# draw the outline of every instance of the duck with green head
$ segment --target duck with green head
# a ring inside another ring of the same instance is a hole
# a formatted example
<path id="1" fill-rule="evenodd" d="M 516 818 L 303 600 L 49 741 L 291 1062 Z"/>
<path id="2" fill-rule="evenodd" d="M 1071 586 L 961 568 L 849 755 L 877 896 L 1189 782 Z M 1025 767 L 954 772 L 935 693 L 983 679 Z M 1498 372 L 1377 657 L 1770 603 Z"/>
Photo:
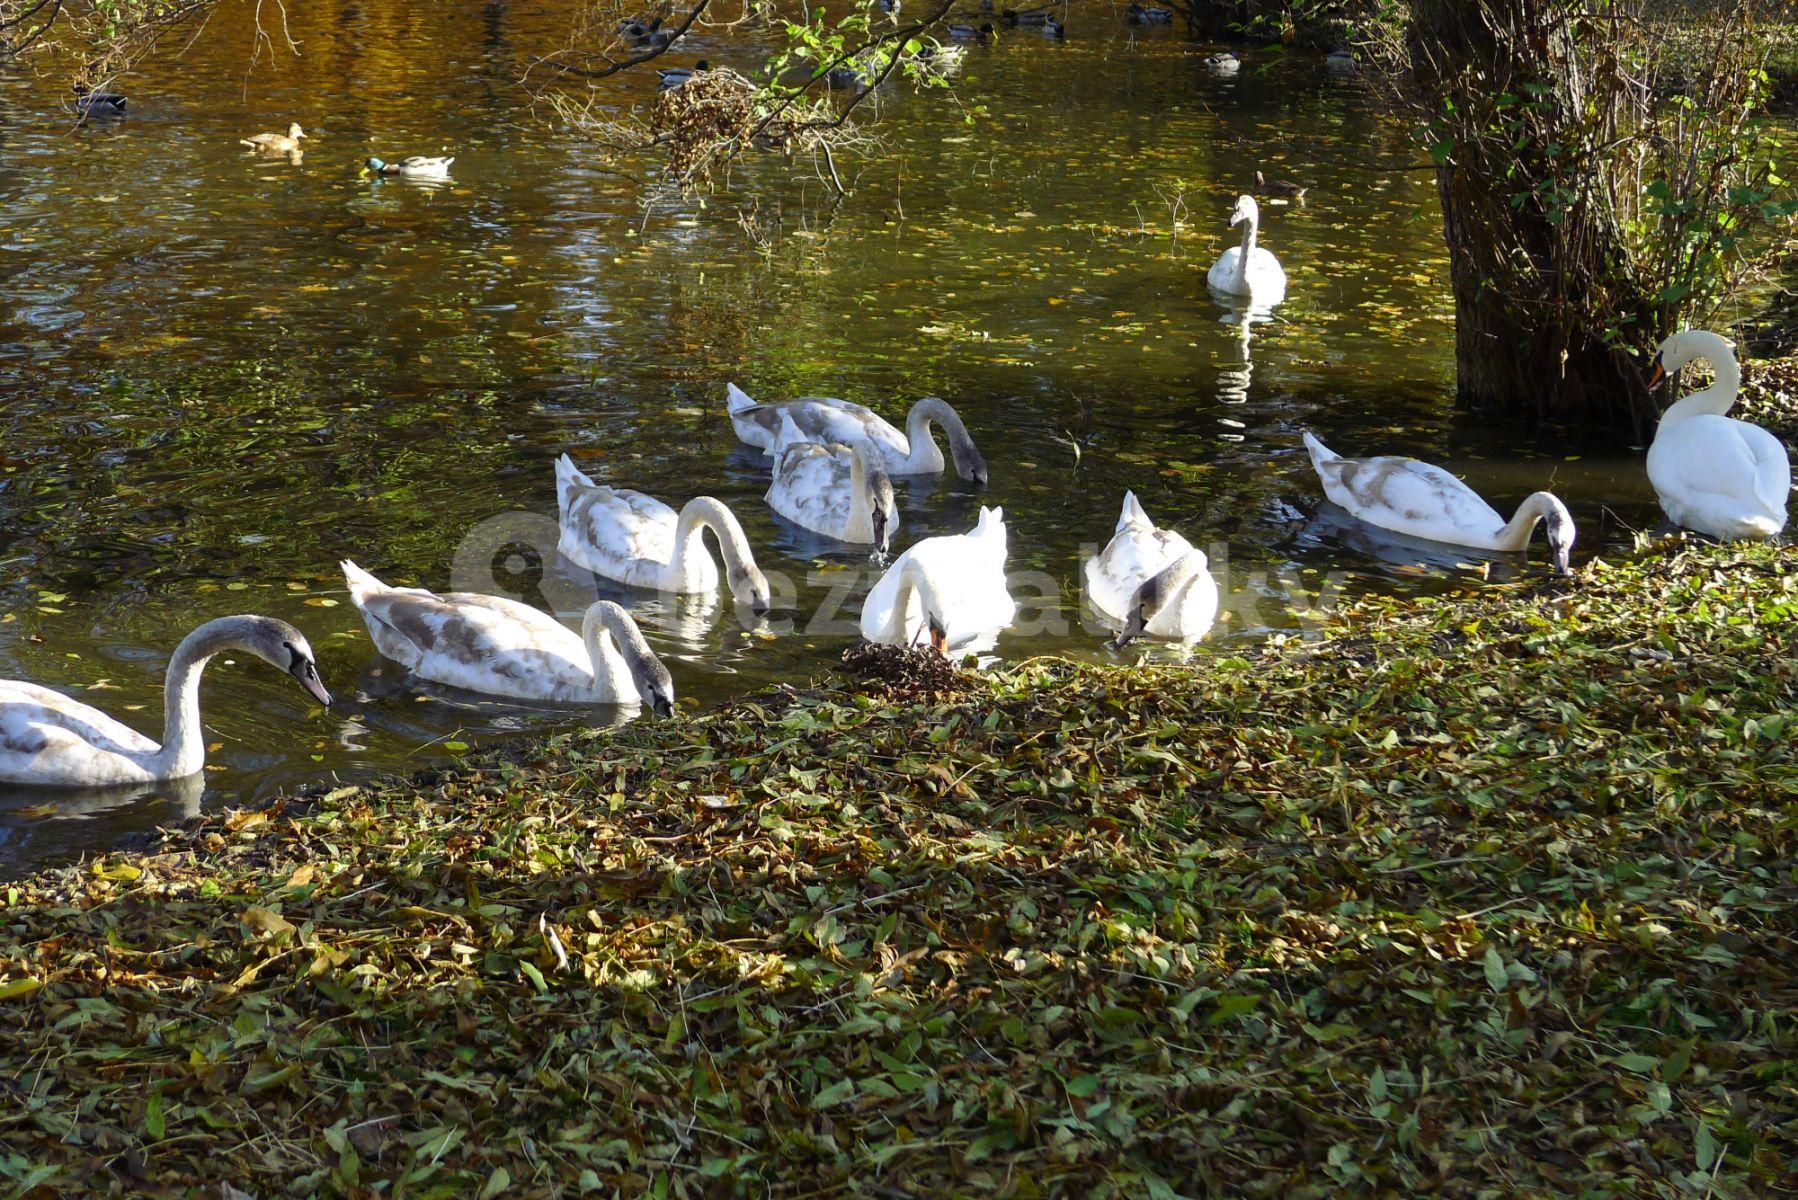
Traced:
<path id="1" fill-rule="evenodd" d="M 369 157 L 364 164 L 364 171 L 375 175 L 396 176 L 412 179 L 439 180 L 448 179 L 450 166 L 455 160 L 454 156 L 436 157 L 413 155 L 394 162 L 388 162 L 376 156 Z"/>

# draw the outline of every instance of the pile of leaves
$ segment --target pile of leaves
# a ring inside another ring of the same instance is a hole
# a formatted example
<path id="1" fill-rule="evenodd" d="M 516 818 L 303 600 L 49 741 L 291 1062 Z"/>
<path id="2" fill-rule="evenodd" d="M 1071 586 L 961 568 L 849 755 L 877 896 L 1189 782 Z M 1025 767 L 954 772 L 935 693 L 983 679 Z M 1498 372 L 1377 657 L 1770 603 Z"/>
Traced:
<path id="1" fill-rule="evenodd" d="M 983 678 L 947 701 L 901 701 L 835 687 L 742 701 L 693 720 L 570 737 L 423 781 L 335 791 L 305 807 L 218 816 L 172 834 L 156 853 L 119 855 L 0 887 L 0 1186 L 8 1195 L 287 1196 L 845 1195 L 1773 1197 L 1797 1190 L 1798 766 L 1793 748 L 1798 569 L 1785 549 L 1672 545 L 1550 595 L 1500 588 L 1412 609 L 1377 599 L 1344 614 L 1334 636 L 1169 668 L 1098 668 L 1045 659 Z"/>
<path id="2" fill-rule="evenodd" d="M 842 660 L 845 670 L 860 681 L 865 691 L 871 683 L 888 698 L 929 699 L 954 695 L 978 682 L 941 654 L 927 648 L 858 643 L 844 650 Z"/>

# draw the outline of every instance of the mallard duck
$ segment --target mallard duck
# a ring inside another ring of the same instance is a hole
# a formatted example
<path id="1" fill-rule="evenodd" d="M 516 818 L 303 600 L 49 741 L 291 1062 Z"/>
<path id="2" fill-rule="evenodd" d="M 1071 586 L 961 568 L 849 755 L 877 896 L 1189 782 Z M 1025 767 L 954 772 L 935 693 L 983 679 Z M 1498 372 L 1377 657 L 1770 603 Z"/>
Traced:
<path id="1" fill-rule="evenodd" d="M 1253 304 L 1265 306 L 1277 303 L 1285 296 L 1286 276 L 1276 257 L 1269 251 L 1257 245 L 1259 209 L 1252 196 L 1241 195 L 1232 211 L 1230 226 L 1243 224 L 1245 228 L 1240 245 L 1227 248 L 1208 272 L 1207 283 L 1213 290 L 1229 295 L 1248 298 Z"/>
<path id="2" fill-rule="evenodd" d="M 709 70 L 709 63 L 701 58 L 691 67 L 683 67 L 658 69 L 659 83 L 660 89 L 665 91 L 679 88 L 699 74 Z"/>
<path id="3" fill-rule="evenodd" d="M 1722 540 L 1763 539 L 1780 534 L 1786 523 L 1791 480 L 1789 453 L 1779 439 L 1760 427 L 1725 415 L 1736 402 L 1741 375 L 1731 343 L 1717 335 L 1703 330 L 1685 330 L 1664 340 L 1655 358 L 1651 388 L 1697 359 L 1708 361 L 1716 374 L 1713 384 L 1674 403 L 1662 415 L 1647 455 L 1647 473 L 1667 516 L 1676 524 Z"/>
<path id="4" fill-rule="evenodd" d="M 1060 39 L 1065 37 L 1065 25 L 1050 14 L 1041 24 L 1040 31 L 1044 36 Z"/>
<path id="5" fill-rule="evenodd" d="M 824 443 L 871 443 L 883 454 L 883 466 L 890 475 L 939 474 L 946 462 L 930 433 L 932 425 L 940 426 L 946 434 L 957 473 L 965 480 L 984 485 L 988 478 L 986 462 L 974 444 L 959 414 L 941 398 L 929 397 L 917 401 L 910 410 L 903 433 L 865 406 L 831 398 L 808 398 L 782 403 L 758 404 L 731 383 L 727 387 L 729 415 L 740 440 L 772 454 L 781 433 L 783 416 L 789 416 L 807 440 Z"/>
<path id="6" fill-rule="evenodd" d="M 300 149 L 299 141 L 307 136 L 298 123 L 291 123 L 286 134 L 274 133 L 261 133 L 240 139 L 240 144 L 261 151 L 273 153 L 292 153 Z"/>
<path id="7" fill-rule="evenodd" d="M 721 575 L 704 542 L 704 531 L 711 529 L 725 563 L 725 577 L 735 601 L 759 613 L 771 608 L 771 591 L 738 521 L 728 507 L 713 497 L 694 497 L 678 512 L 644 493 L 594 484 L 564 453 L 556 463 L 561 555 L 607 579 L 646 589 L 678 593 L 710 593 L 717 589 Z"/>
<path id="8" fill-rule="evenodd" d="M 1500 552 L 1525 551 L 1536 525 L 1544 521 L 1555 572 L 1567 575 L 1576 528 L 1566 506 L 1550 492 L 1537 492 L 1526 498 L 1508 522 L 1461 480 L 1439 467 L 1408 458 L 1388 456 L 1354 460 L 1336 455 L 1307 431 L 1303 439 L 1327 497 L 1357 518 L 1384 529 L 1429 541 Z"/>
<path id="9" fill-rule="evenodd" d="M 824 445 L 807 439 L 788 416 L 783 415 L 783 429 L 774 456 L 773 480 L 764 498 L 776 512 L 803 527 L 848 543 L 873 544 L 876 553 L 884 556 L 899 522 L 894 493 L 877 451 L 866 443 Z"/>
<path id="10" fill-rule="evenodd" d="M 326 708 L 332 700 L 319 677 L 314 656 L 305 637 L 290 624 L 270 617 L 242 615 L 215 619 L 198 627 L 179 644 L 166 668 L 164 730 L 161 746 L 94 708 L 61 693 L 24 681 L 0 681 L 0 783 L 52 787 L 90 787 L 159 781 L 193 775 L 204 767 L 205 739 L 199 708 L 199 681 L 209 658 L 234 649 L 259 657 L 289 675 Z"/>
<path id="11" fill-rule="evenodd" d="M 1001 11 L 1001 19 L 1006 25 L 1024 27 L 1042 27 L 1052 18 L 1047 10 L 1020 11 L 1011 9 L 1006 9 Z"/>
<path id="12" fill-rule="evenodd" d="M 508 598 L 470 593 L 435 594 L 420 588 L 392 588 L 347 559 L 340 564 L 352 598 L 379 652 L 421 678 L 480 694 L 550 702 L 645 705 L 664 717 L 673 712 L 674 686 L 670 673 L 648 644 L 631 615 L 615 602 L 597 601 L 587 609 L 579 636 L 548 614 Z"/>
<path id="13" fill-rule="evenodd" d="M 122 116 L 126 112 L 127 102 L 125 95 L 112 92 L 92 90 L 77 84 L 73 104 L 76 112 L 83 116 Z"/>
<path id="14" fill-rule="evenodd" d="M 1326 65 L 1331 71 L 1342 74 L 1351 74 L 1357 70 L 1357 62 L 1353 52 L 1339 49 L 1331 52 L 1326 57 Z"/>
<path id="15" fill-rule="evenodd" d="M 1233 75 L 1239 71 L 1241 64 L 1240 59 L 1233 53 L 1229 51 L 1224 51 L 1207 56 L 1201 60 L 1202 65 L 1214 73 L 1225 75 Z"/>
<path id="16" fill-rule="evenodd" d="M 1257 189 L 1265 195 L 1288 198 L 1294 200 L 1302 200 L 1308 190 L 1307 187 L 1285 179 L 1267 180 L 1261 171 L 1257 169 L 1256 176 Z"/>
<path id="17" fill-rule="evenodd" d="M 977 27 L 969 24 L 952 24 L 947 27 L 947 36 L 953 39 L 965 41 L 982 41 L 991 38 L 996 32 L 993 25 L 988 21 Z"/>
<path id="18" fill-rule="evenodd" d="M 1176 531 L 1156 528 L 1132 492 L 1125 496 L 1113 538 L 1102 551 L 1087 560 L 1084 571 L 1087 594 L 1099 611 L 1124 623 L 1114 643 L 1119 649 L 1145 634 L 1177 641 L 1195 641 L 1215 624 L 1219 603 L 1217 586 L 1208 569 L 1208 558 Z"/>
<path id="19" fill-rule="evenodd" d="M 1132 2 L 1127 11 L 1129 23 L 1136 25 L 1172 25 L 1173 13 L 1168 9 L 1156 7 L 1146 7 L 1142 4 Z"/>
<path id="20" fill-rule="evenodd" d="M 388 162 L 372 156 L 366 160 L 365 169 L 372 174 L 424 180 L 446 180 L 449 176 L 449 169 L 455 160 L 454 156 L 446 157 L 433 157 L 414 155 L 395 162 Z"/>
<path id="21" fill-rule="evenodd" d="M 1017 606 L 1009 594 L 1004 570 L 1007 548 L 1007 531 L 1000 508 L 981 508 L 975 529 L 965 534 L 924 538 L 905 551 L 873 586 L 863 605 L 860 622 L 861 635 L 870 642 L 909 645 L 928 629 L 932 645 L 939 650 L 987 641 L 1012 622 Z"/>

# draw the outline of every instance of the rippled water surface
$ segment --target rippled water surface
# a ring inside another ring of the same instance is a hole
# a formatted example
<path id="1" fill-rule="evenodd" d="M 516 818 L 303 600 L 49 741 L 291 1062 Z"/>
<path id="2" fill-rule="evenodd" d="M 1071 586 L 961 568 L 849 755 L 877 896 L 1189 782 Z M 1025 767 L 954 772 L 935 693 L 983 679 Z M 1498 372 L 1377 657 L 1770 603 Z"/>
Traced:
<path id="1" fill-rule="evenodd" d="M 1232 611 L 1207 648 L 1288 626 L 1329 591 L 1478 586 L 1480 558 L 1384 543 L 1324 510 L 1297 437 L 1309 425 L 1342 452 L 1412 452 L 1458 469 L 1501 508 L 1548 484 L 1574 505 L 1585 555 L 1652 519 L 1640 471 L 1451 419 L 1452 328 L 1433 182 L 1359 89 L 1310 60 L 1255 57 L 1234 81 L 1205 74 L 1202 45 L 1094 21 L 1058 45 L 1022 32 L 970 53 L 960 76 L 961 104 L 990 107 L 972 125 L 948 95 L 881 94 L 878 154 L 845 163 L 854 193 L 836 203 L 808 166 L 751 160 L 702 205 L 644 186 L 649 164 L 607 164 L 518 82 L 565 34 L 567 5 L 364 0 L 289 7 L 298 53 L 253 47 L 247 6 L 226 6 L 191 49 L 170 49 L 128 80 L 129 118 L 72 129 L 57 82 L 16 71 L 0 85 L 0 674 L 70 689 L 148 732 L 161 730 L 161 672 L 171 647 L 199 621 L 234 611 L 269 612 L 302 626 L 341 705 L 326 714 L 260 663 L 214 664 L 203 691 L 212 753 L 204 781 L 141 799 L 0 794 L 0 873 L 99 847 L 203 805 L 250 802 L 288 786 L 415 768 L 506 735 L 594 720 L 421 690 L 379 662 L 334 565 L 350 556 L 394 584 L 480 587 L 577 614 L 595 588 L 554 556 L 553 456 L 567 450 L 596 478 L 679 501 L 704 491 L 730 502 L 790 603 L 750 630 L 727 607 L 628 596 L 690 704 L 827 671 L 851 639 L 868 564 L 782 523 L 765 507 L 763 461 L 739 448 L 721 411 L 727 379 L 760 398 L 840 394 L 899 417 L 915 397 L 940 393 L 964 413 L 993 470 L 984 492 L 949 477 L 903 484 L 901 540 L 969 528 L 980 503 L 1003 504 L 1025 595 L 1050 594 L 998 653 L 1109 656 L 1077 593 L 1081 551 L 1108 538 L 1124 489 L 1212 554 Z M 1262 239 L 1286 264 L 1291 298 L 1251 336 L 1203 287 L 1233 199 L 1257 168 L 1310 185 L 1304 205 L 1267 205 Z M 454 184 L 434 188 L 357 176 L 367 154 L 455 153 Z M 295 120 L 313 134 L 302 162 L 253 158 L 234 139 Z M 755 66 L 766 46 L 720 33 L 673 57 Z M 621 111 L 651 95 L 653 75 L 602 82 L 592 98 Z"/>

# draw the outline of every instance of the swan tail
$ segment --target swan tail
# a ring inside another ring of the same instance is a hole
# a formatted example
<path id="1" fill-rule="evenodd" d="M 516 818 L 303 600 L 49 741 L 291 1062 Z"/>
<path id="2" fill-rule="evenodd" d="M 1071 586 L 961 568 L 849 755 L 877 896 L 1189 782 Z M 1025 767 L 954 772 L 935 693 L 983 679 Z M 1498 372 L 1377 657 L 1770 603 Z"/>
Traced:
<path id="1" fill-rule="evenodd" d="M 557 460 L 556 471 L 558 503 L 561 510 L 566 511 L 572 502 L 574 493 L 577 489 L 595 486 L 592 480 L 577 468 L 570 456 L 564 453 Z"/>
<path id="2" fill-rule="evenodd" d="M 352 600 L 359 608 L 370 598 L 389 590 L 385 584 L 350 560 L 344 559 L 340 563 Z"/>
<path id="3" fill-rule="evenodd" d="M 1325 465 L 1336 460 L 1340 457 L 1332 452 L 1308 430 L 1303 433 L 1303 440 L 1315 468 L 1321 471 Z"/>
<path id="4" fill-rule="evenodd" d="M 1123 501 L 1119 519 L 1114 532 L 1121 532 L 1135 525 L 1148 526 L 1153 525 L 1133 491 L 1127 491 Z"/>
<path id="5" fill-rule="evenodd" d="M 733 383 L 727 383 L 727 399 L 728 411 L 733 415 L 754 406 L 755 402 L 745 393 Z"/>

